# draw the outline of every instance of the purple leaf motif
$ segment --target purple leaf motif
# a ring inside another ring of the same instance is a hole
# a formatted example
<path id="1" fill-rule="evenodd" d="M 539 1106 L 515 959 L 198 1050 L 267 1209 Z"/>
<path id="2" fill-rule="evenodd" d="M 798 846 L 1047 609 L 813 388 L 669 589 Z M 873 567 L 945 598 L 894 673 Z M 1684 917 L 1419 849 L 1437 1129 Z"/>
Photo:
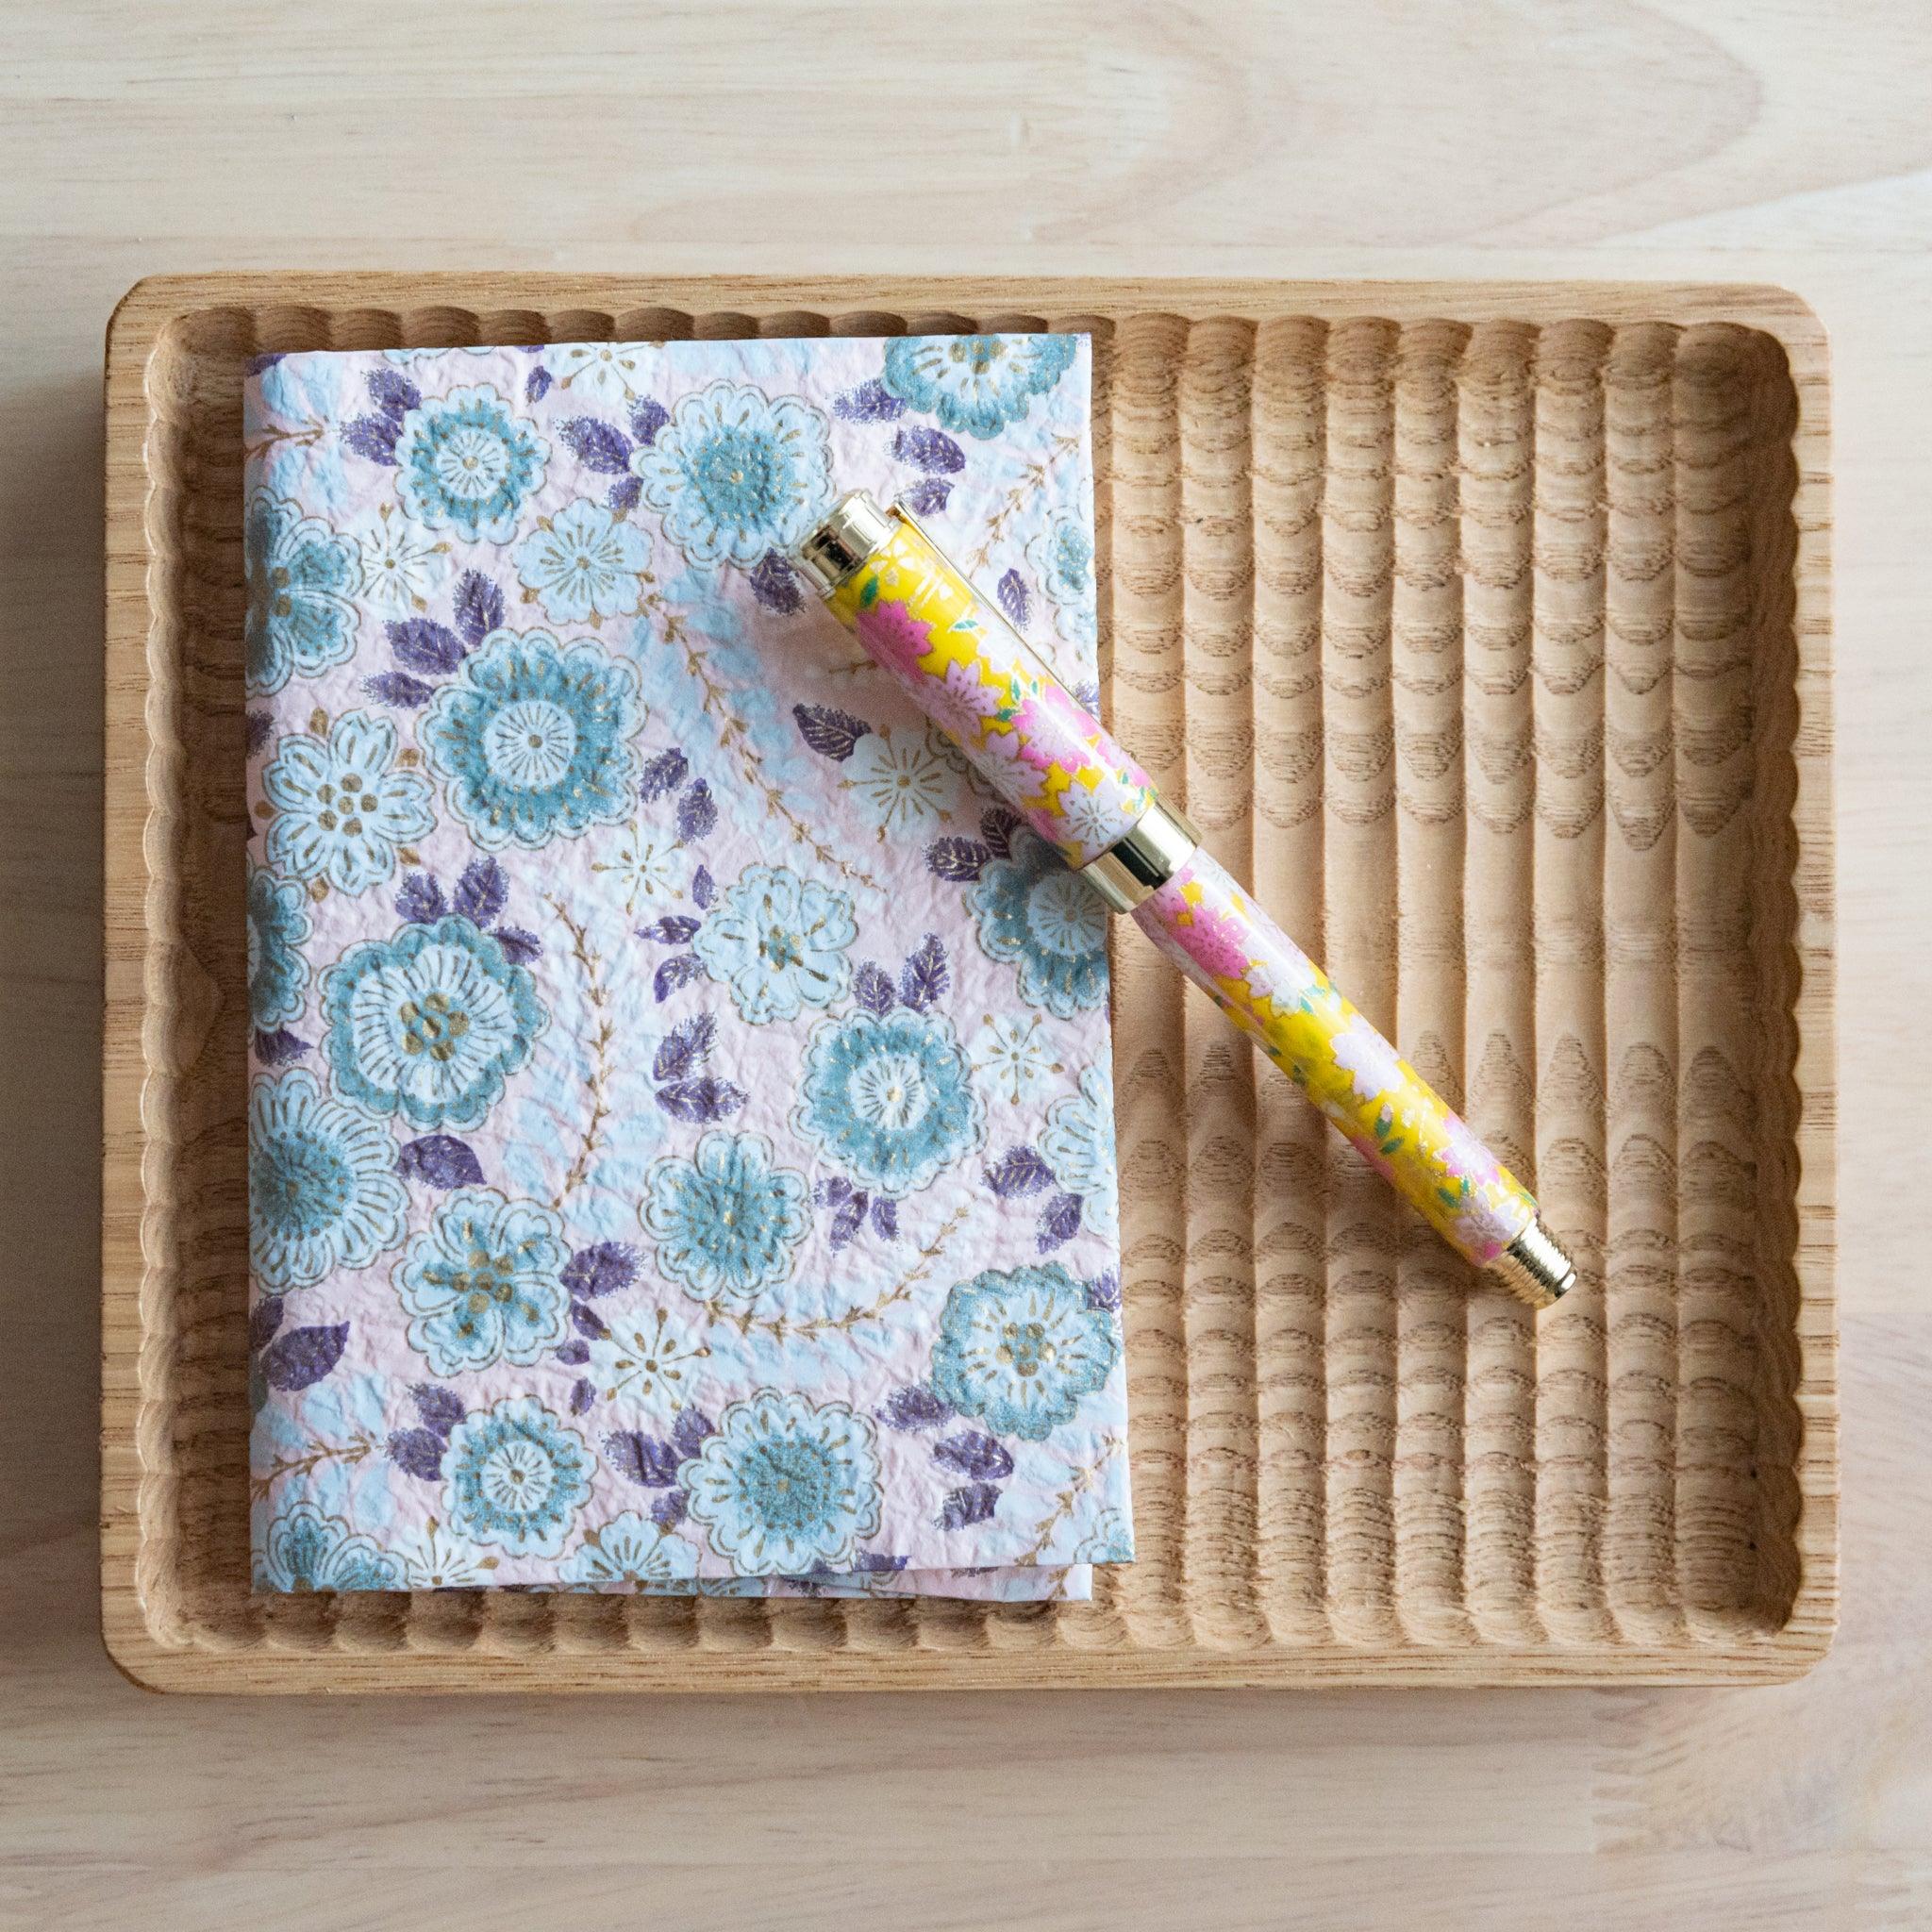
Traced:
<path id="1" fill-rule="evenodd" d="M 869 423 L 895 420 L 904 413 L 906 405 L 876 378 L 838 395 L 833 404 L 833 413 L 843 420 Z"/>
<path id="2" fill-rule="evenodd" d="M 593 1384 L 587 1378 L 579 1377 L 573 1385 L 569 1400 L 570 1413 L 579 1416 L 588 1411 L 594 1402 L 596 1391 Z"/>
<path id="3" fill-rule="evenodd" d="M 980 823 L 981 836 L 994 856 L 1003 858 L 1010 856 L 1010 835 L 1021 824 L 1018 816 L 1002 807 L 992 806 L 983 811 Z"/>
<path id="4" fill-rule="evenodd" d="M 882 1017 L 893 1008 L 897 997 L 889 974 L 875 962 L 866 961 L 858 967 L 855 975 L 854 991 L 859 1005 L 875 1015 Z"/>
<path id="5" fill-rule="evenodd" d="M 418 388 L 396 369 L 385 367 L 367 375 L 366 385 L 372 399 L 385 415 L 397 420 L 408 411 L 421 406 L 422 396 Z"/>
<path id="6" fill-rule="evenodd" d="M 384 413 L 352 420 L 341 428 L 341 438 L 346 448 L 371 461 L 392 467 L 397 465 L 395 445 L 400 425 L 398 419 Z"/>
<path id="7" fill-rule="evenodd" d="M 340 1361 L 349 1332 L 348 1323 L 286 1330 L 262 1352 L 262 1366 L 269 1385 L 282 1391 L 296 1391 L 323 1379 Z"/>
<path id="8" fill-rule="evenodd" d="M 637 507 L 641 495 L 641 480 L 635 475 L 626 475 L 612 484 L 608 496 L 608 508 L 617 515 L 626 515 Z"/>
<path id="9" fill-rule="evenodd" d="M 272 1032 L 256 1031 L 253 1042 L 257 1058 L 265 1066 L 272 1067 L 289 1064 L 312 1050 L 312 1043 L 285 1029 L 277 1029 Z"/>
<path id="10" fill-rule="evenodd" d="M 284 1299 L 278 1295 L 269 1294 L 261 1297 L 251 1310 L 249 1320 L 249 1347 L 258 1351 L 266 1346 L 279 1328 L 284 1316 Z"/>
<path id="11" fill-rule="evenodd" d="M 522 928 L 505 925 L 494 929 L 493 935 L 511 964 L 523 965 L 537 958 L 541 952 L 541 942 L 535 935 Z"/>
<path id="12" fill-rule="evenodd" d="M 394 1170 L 407 1179 L 418 1179 L 436 1189 L 445 1190 L 483 1184 L 484 1176 L 476 1155 L 463 1141 L 440 1132 L 407 1142 L 398 1153 Z"/>
<path id="13" fill-rule="evenodd" d="M 1033 1147 L 1023 1144 L 1015 1147 L 985 1169 L 986 1183 L 997 1197 L 1004 1199 L 1034 1194 L 1053 1184 L 1055 1177 L 1051 1168 Z"/>
<path id="14" fill-rule="evenodd" d="M 898 1239 L 898 1227 L 896 1203 L 889 1198 L 876 1196 L 872 1203 L 871 1219 L 874 1232 L 882 1240 L 890 1241 Z"/>
<path id="15" fill-rule="evenodd" d="M 636 1250 L 626 1243 L 607 1241 L 575 1252 L 562 1270 L 560 1278 L 570 1294 L 575 1299 L 592 1299 L 628 1288 L 635 1278 L 640 1261 Z"/>
<path id="16" fill-rule="evenodd" d="M 713 1122 L 729 1117 L 744 1107 L 749 1096 L 734 1084 L 708 1075 L 659 1087 L 656 1095 L 660 1108 L 675 1118 L 691 1122 Z"/>
<path id="17" fill-rule="evenodd" d="M 1105 1310 L 1117 1310 L 1121 1306 L 1121 1285 L 1118 1271 L 1108 1270 L 1088 1282 L 1085 1287 L 1085 1303 L 1091 1308 Z"/>
<path id="18" fill-rule="evenodd" d="M 453 899 L 453 911 L 480 926 L 488 927 L 500 914 L 507 900 L 508 881 L 501 866 L 494 858 L 483 857 L 474 860 L 466 867 L 458 883 Z"/>
<path id="19" fill-rule="evenodd" d="M 651 758 L 644 766 L 639 791 L 643 802 L 653 803 L 667 795 L 682 784 L 689 772 L 688 760 L 682 750 L 675 747 Z"/>
<path id="20" fill-rule="evenodd" d="M 926 1012 L 941 998 L 950 985 L 950 972 L 943 946 L 936 933 L 928 933 L 905 963 L 900 978 L 899 994 L 902 1002 L 915 1012 Z"/>
<path id="21" fill-rule="evenodd" d="M 1010 568 L 999 579 L 996 588 L 996 595 L 1000 608 L 1016 628 L 1024 627 L 1030 608 L 1030 596 L 1024 581 L 1016 570 Z"/>
<path id="22" fill-rule="evenodd" d="M 541 401 L 552 386 L 554 379 L 546 368 L 540 364 L 532 370 L 526 381 L 525 391 L 525 400 L 532 403 Z"/>
<path id="23" fill-rule="evenodd" d="M 936 841 L 927 848 L 926 862 L 929 870 L 937 876 L 951 883 L 963 884 L 976 880 L 994 855 L 985 843 L 960 836 L 946 836 Z"/>
<path id="24" fill-rule="evenodd" d="M 479 571 L 469 570 L 459 578 L 453 600 L 456 626 L 463 641 L 472 648 L 480 644 L 488 635 L 504 625 L 506 613 L 503 591 Z"/>
<path id="25" fill-rule="evenodd" d="M 755 597 L 759 604 L 780 614 L 793 614 L 804 606 L 804 590 L 788 562 L 776 552 L 770 552 L 751 572 L 748 581 Z"/>
<path id="26" fill-rule="evenodd" d="M 446 675 L 458 668 L 466 652 L 462 641 L 453 631 L 430 619 L 418 618 L 388 623 L 385 627 L 387 638 L 397 659 L 408 669 L 431 675 Z"/>
<path id="27" fill-rule="evenodd" d="M 245 756 L 252 758 L 264 747 L 273 730 L 274 717 L 269 711 L 252 711 L 246 714 L 244 724 L 244 737 Z"/>
<path id="28" fill-rule="evenodd" d="M 599 1315 L 585 1303 L 574 1300 L 569 1307 L 572 1323 L 586 1340 L 595 1341 L 608 1339 L 609 1331 L 607 1324 Z"/>
<path id="29" fill-rule="evenodd" d="M 674 946 L 687 944 L 695 935 L 702 924 L 701 920 L 685 915 L 664 915 L 648 925 L 635 929 L 637 937 Z"/>
<path id="30" fill-rule="evenodd" d="M 413 709 L 426 705 L 434 694 L 435 687 L 402 673 L 382 673 L 364 679 L 364 691 L 380 702 Z"/>
<path id="31" fill-rule="evenodd" d="M 708 1058 L 715 1037 L 716 1021 L 710 1014 L 698 1014 L 682 1023 L 670 1033 L 658 1046 L 653 1063 L 653 1079 L 661 1082 L 688 1077 Z"/>
<path id="32" fill-rule="evenodd" d="M 663 961 L 658 969 L 654 978 L 655 998 L 660 1004 L 676 989 L 691 980 L 704 976 L 705 970 L 702 961 L 690 952 L 678 952 Z"/>
<path id="33" fill-rule="evenodd" d="M 410 1393 L 419 1417 L 425 1427 L 445 1438 L 464 1418 L 466 1410 L 461 1399 L 449 1390 L 431 1383 L 411 1384 Z"/>
<path id="34" fill-rule="evenodd" d="M 944 1500 L 939 1519 L 940 1527 L 949 1531 L 959 1530 L 991 1518 L 994 1514 L 1000 1491 L 991 1483 L 972 1483 L 949 1491 Z"/>
<path id="35" fill-rule="evenodd" d="M 869 1199 L 865 1191 L 857 1191 L 839 1208 L 833 1218 L 829 1232 L 829 1244 L 834 1252 L 841 1250 L 853 1240 L 863 1224 Z"/>
<path id="36" fill-rule="evenodd" d="M 667 1488 L 676 1483 L 678 1463 L 683 1459 L 671 1443 L 637 1431 L 621 1431 L 606 1437 L 602 1444 L 606 1455 L 620 1474 L 641 1488 Z"/>
<path id="37" fill-rule="evenodd" d="M 937 516 L 945 510 L 951 493 L 952 482 L 947 477 L 928 475 L 923 477 L 903 494 L 901 500 L 915 516 Z"/>
<path id="38" fill-rule="evenodd" d="M 834 708 L 799 704 L 792 707 L 795 723 L 806 744 L 816 753 L 839 762 L 849 758 L 858 740 L 870 732 L 871 726 L 863 721 Z"/>
<path id="39" fill-rule="evenodd" d="M 687 1513 L 688 1506 L 686 1498 L 681 1489 L 672 1488 L 656 1498 L 650 1506 L 650 1514 L 653 1522 L 666 1531 L 675 1529 L 682 1523 Z"/>
<path id="40" fill-rule="evenodd" d="M 672 1442 L 682 1458 L 689 1459 L 698 1454 L 705 1441 L 716 1431 L 716 1425 L 708 1416 L 695 1407 L 687 1407 L 680 1409 L 675 1417 Z"/>
<path id="41" fill-rule="evenodd" d="M 965 466 L 964 452 L 954 440 L 940 430 L 918 425 L 900 428 L 893 439 L 892 453 L 897 459 L 931 474 L 951 475 L 958 474 Z"/>
<path id="42" fill-rule="evenodd" d="M 851 1182 L 842 1176 L 834 1174 L 826 1177 L 816 1184 L 813 1191 L 813 1197 L 820 1205 L 836 1205 L 849 1199 L 854 1191 Z"/>
<path id="43" fill-rule="evenodd" d="M 443 1437 L 426 1427 L 392 1433 L 388 1440 L 388 1453 L 396 1465 L 409 1475 L 427 1482 L 438 1482 L 441 1476 L 441 1462 L 446 1444 Z"/>
<path id="44" fill-rule="evenodd" d="M 433 924 L 443 917 L 448 908 L 441 887 L 432 874 L 414 873 L 406 876 L 394 898 L 394 909 L 406 923 Z"/>
<path id="45" fill-rule="evenodd" d="M 1081 1220 L 1081 1198 L 1070 1192 L 1060 1192 L 1051 1201 L 1041 1218 L 1036 1243 L 1038 1251 L 1042 1254 L 1050 1253 L 1078 1232 Z"/>
<path id="46" fill-rule="evenodd" d="M 907 1568 L 908 1559 L 903 1556 L 892 1556 L 878 1552 L 861 1551 L 857 1554 L 855 1567 L 859 1573 L 880 1574 L 895 1574 Z"/>
<path id="47" fill-rule="evenodd" d="M 956 1411 L 926 1386 L 916 1385 L 895 1391 L 877 1413 L 880 1420 L 895 1431 L 908 1432 L 935 1427 L 950 1419 Z"/>
<path id="48" fill-rule="evenodd" d="M 573 1337 L 555 1349 L 555 1358 L 560 1363 L 570 1366 L 583 1366 L 591 1360 L 591 1350 L 589 1344 L 580 1337 Z"/>
<path id="49" fill-rule="evenodd" d="M 1014 1469 L 1014 1461 L 1009 1452 L 993 1437 L 978 1431 L 968 1431 L 934 1445 L 932 1456 L 937 1463 L 974 1481 L 996 1482 L 1011 1474 Z"/>
<path id="50" fill-rule="evenodd" d="M 715 883 L 708 868 L 700 865 L 693 875 L 691 883 L 691 890 L 693 900 L 701 909 L 708 909 L 713 905 L 716 890 Z"/>
<path id="51" fill-rule="evenodd" d="M 617 427 L 589 417 L 578 417 L 558 425 L 559 433 L 582 463 L 593 471 L 613 475 L 627 474 L 631 450 L 629 439 Z"/>
<path id="52" fill-rule="evenodd" d="M 718 815 L 717 808 L 707 781 L 698 778 L 687 788 L 680 799 L 675 821 L 676 833 L 680 841 L 687 843 L 696 842 L 706 837 L 716 826 Z"/>
<path id="53" fill-rule="evenodd" d="M 654 442 L 657 435 L 670 421 L 669 411 L 655 399 L 642 398 L 632 402 L 629 411 L 629 425 L 636 442 L 640 447 L 648 447 Z"/>

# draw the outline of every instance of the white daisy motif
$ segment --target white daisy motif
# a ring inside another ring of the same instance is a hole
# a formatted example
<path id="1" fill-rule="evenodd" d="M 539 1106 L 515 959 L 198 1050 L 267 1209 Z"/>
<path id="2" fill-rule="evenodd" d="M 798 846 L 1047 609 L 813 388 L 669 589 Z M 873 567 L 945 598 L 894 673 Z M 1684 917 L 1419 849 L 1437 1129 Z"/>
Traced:
<path id="1" fill-rule="evenodd" d="M 1051 1039 L 1039 1014 L 989 1018 L 969 1044 L 969 1062 L 1000 1099 L 1016 1106 L 1040 1091 L 1049 1076 L 1062 1071 Z"/>
<path id="2" fill-rule="evenodd" d="M 879 839 L 908 835 L 940 821 L 956 794 L 957 774 L 925 736 L 894 738 L 889 730 L 879 730 L 859 738 L 847 762 L 843 786 L 854 792 L 877 828 Z"/>
<path id="3" fill-rule="evenodd" d="M 560 345 L 548 352 L 548 361 L 557 375 L 558 386 L 578 396 L 590 397 L 618 405 L 637 395 L 644 381 L 643 367 L 650 351 L 648 345 L 634 343 L 589 342 Z"/>
<path id="4" fill-rule="evenodd" d="M 371 521 L 356 533 L 359 563 L 361 597 L 378 613 L 399 617 L 424 609 L 451 570 L 450 543 L 435 538 L 385 503 Z"/>

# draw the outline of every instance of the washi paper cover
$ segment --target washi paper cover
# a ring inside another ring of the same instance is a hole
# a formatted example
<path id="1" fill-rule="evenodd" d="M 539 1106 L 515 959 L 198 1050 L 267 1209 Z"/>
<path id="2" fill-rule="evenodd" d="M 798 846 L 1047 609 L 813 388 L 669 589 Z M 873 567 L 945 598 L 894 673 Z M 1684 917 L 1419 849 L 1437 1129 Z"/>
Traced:
<path id="1" fill-rule="evenodd" d="M 903 500 L 1076 689 L 1096 685 L 1089 343 L 1080 336 L 1005 335 L 297 354 L 262 359 L 245 385 L 245 470 L 253 1567 L 259 1591 L 514 1586 L 670 1591 L 1087 1595 L 1092 1564 L 1131 1558 L 1104 909 L 809 595 L 785 555 L 845 489 Z"/>

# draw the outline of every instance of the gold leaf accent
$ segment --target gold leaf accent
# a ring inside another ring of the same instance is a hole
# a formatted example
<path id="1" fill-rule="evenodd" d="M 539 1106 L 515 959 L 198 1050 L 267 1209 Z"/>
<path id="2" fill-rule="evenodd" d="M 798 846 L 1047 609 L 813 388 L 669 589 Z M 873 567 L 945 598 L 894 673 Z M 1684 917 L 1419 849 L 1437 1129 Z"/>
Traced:
<path id="1" fill-rule="evenodd" d="M 308 722 L 309 731 L 318 737 L 327 737 L 330 726 L 329 716 L 325 709 L 319 707 L 312 711 Z"/>

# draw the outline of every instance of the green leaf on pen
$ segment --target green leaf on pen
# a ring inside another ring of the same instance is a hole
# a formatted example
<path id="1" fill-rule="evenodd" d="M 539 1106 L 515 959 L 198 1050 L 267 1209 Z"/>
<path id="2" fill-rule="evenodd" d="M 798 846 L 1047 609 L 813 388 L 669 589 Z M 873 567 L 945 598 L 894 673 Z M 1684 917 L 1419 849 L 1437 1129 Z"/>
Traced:
<path id="1" fill-rule="evenodd" d="M 861 588 L 859 598 L 859 608 L 868 608 L 875 602 L 879 593 L 880 580 L 877 575 L 874 574 L 867 578 Z"/>

